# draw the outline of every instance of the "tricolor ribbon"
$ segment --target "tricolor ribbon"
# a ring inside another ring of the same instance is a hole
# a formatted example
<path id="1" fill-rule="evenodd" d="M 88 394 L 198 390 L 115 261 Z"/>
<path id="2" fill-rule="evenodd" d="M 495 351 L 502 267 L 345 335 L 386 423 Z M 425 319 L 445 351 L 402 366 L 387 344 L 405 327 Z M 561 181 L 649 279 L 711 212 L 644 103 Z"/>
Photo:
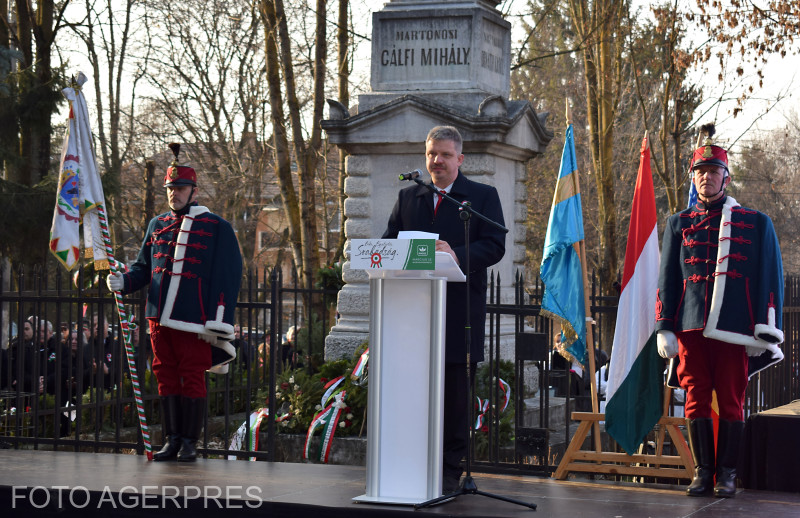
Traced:
<path id="1" fill-rule="evenodd" d="M 321 399 L 320 406 L 325 407 L 330 399 L 333 395 L 335 390 L 344 380 L 344 376 L 338 376 L 327 383 L 324 388 L 326 389 Z"/>
<path id="2" fill-rule="evenodd" d="M 304 459 L 309 459 L 310 439 L 318 429 L 322 429 L 322 439 L 318 455 L 320 461 L 327 463 L 338 423 L 345 405 L 346 390 L 337 390 L 345 380 L 345 376 L 338 376 L 325 384 L 325 391 L 320 402 L 321 409 L 313 418 L 308 429 L 304 449 Z M 369 357 L 369 349 L 366 349 L 362 354 L 351 374 L 351 378 L 354 382 L 359 379 L 361 385 L 365 379 L 366 369 Z"/>
<path id="3" fill-rule="evenodd" d="M 247 441 L 248 447 L 247 451 L 253 452 L 258 451 L 260 427 L 265 419 L 269 417 L 269 412 L 268 408 L 262 408 L 250 414 L 249 420 L 250 436 L 249 441 Z M 243 447 L 247 433 L 248 422 L 244 422 L 234 434 L 231 441 L 230 449 L 243 451 Z M 287 413 L 279 416 L 275 419 L 276 424 L 288 419 L 291 415 Z M 229 455 L 227 460 L 236 460 L 238 455 Z M 251 456 L 247 459 L 253 462 L 257 460 L 255 456 Z"/>
<path id="4" fill-rule="evenodd" d="M 480 430 L 484 424 L 485 420 L 485 414 L 488 408 L 489 403 L 489 399 L 482 400 L 480 397 L 477 397 L 477 403 L 478 415 L 476 419 L 475 425 L 475 429 Z"/>
<path id="5" fill-rule="evenodd" d="M 250 434 L 249 441 L 247 441 L 247 451 L 257 451 L 258 445 L 258 431 L 262 420 L 268 416 L 269 412 L 267 408 L 262 408 L 250 414 L 248 421 L 243 423 L 235 433 L 231 441 L 230 450 L 242 450 L 246 440 L 248 426 L 249 424 Z M 236 460 L 237 455 L 229 455 L 228 460 Z M 249 460 L 256 461 L 255 457 L 250 457 Z"/>
<path id="6" fill-rule="evenodd" d="M 365 375 L 369 357 L 369 348 L 367 348 L 361 355 L 356 365 L 351 374 L 351 380 L 356 384 L 361 386 L 364 382 L 364 375 Z"/>
<path id="7" fill-rule="evenodd" d="M 510 385 L 500 378 L 498 378 L 498 382 L 500 387 L 500 389 L 503 395 L 503 401 L 502 406 L 500 410 L 501 414 L 506 409 L 509 403 L 510 399 L 511 392 Z"/>
<path id="8" fill-rule="evenodd" d="M 489 399 L 483 400 L 478 397 L 477 400 L 477 407 L 478 415 L 475 424 L 475 429 L 480 430 L 483 426 L 485 422 L 485 414 L 488 409 Z M 510 385 L 501 378 L 498 378 L 498 384 L 503 396 L 502 404 L 498 414 L 504 412 L 508 405 L 510 400 L 511 392 Z"/>
<path id="9" fill-rule="evenodd" d="M 319 450 L 318 457 L 323 463 L 327 463 L 332 443 L 337 425 L 343 410 L 347 406 L 343 403 L 346 397 L 346 391 L 340 391 L 333 396 L 334 401 L 314 416 L 308 430 L 304 448 L 304 459 L 309 459 L 310 440 L 317 429 L 322 428 L 322 439 Z"/>

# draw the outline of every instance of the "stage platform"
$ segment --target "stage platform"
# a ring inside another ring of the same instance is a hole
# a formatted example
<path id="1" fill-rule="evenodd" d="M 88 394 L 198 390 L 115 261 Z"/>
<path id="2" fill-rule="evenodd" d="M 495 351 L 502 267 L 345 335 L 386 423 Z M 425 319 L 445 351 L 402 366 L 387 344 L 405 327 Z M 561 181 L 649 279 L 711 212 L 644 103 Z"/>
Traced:
<path id="1" fill-rule="evenodd" d="M 537 511 L 478 495 L 463 495 L 450 502 L 415 511 L 413 507 L 353 503 L 351 499 L 365 492 L 365 468 L 349 466 L 210 460 L 202 459 L 193 464 L 147 462 L 142 456 L 21 450 L 0 450 L 0 513 L 3 517 L 20 516 L 140 516 L 187 516 L 348 517 L 408 517 L 412 514 L 457 517 L 510 517 L 533 516 L 562 517 L 693 517 L 748 518 L 754 516 L 777 518 L 800 516 L 800 494 L 741 490 L 735 499 L 691 498 L 684 496 L 681 487 L 581 481 L 559 481 L 543 478 L 474 473 L 479 490 L 537 504 Z"/>

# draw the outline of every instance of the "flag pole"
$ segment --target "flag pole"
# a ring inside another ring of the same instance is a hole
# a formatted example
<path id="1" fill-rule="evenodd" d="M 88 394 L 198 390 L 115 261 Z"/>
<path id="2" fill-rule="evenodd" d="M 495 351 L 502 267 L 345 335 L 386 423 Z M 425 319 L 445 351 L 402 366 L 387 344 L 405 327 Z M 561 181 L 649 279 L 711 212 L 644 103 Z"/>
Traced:
<path id="1" fill-rule="evenodd" d="M 596 377 L 596 369 L 594 351 L 593 331 L 592 328 L 594 321 L 591 314 L 591 309 L 585 251 L 585 238 L 573 244 L 580 259 L 584 289 L 584 302 L 586 322 L 586 346 L 590 379 L 592 411 L 595 414 L 599 412 L 598 403 Z M 595 445 L 596 451 L 601 451 L 601 441 L 599 425 L 599 421 L 594 421 L 593 425 L 594 429 Z M 565 99 L 566 109 L 566 121 L 568 127 L 571 123 L 571 111 L 569 99 Z M 579 174 L 573 175 L 575 186 L 575 192 L 580 192 L 579 181 Z"/>
<path id="2" fill-rule="evenodd" d="M 100 231 L 102 245 L 112 272 L 120 272 L 121 266 L 114 257 L 105 208 L 105 200 L 100 179 L 96 169 L 96 160 L 93 148 L 90 143 L 91 131 L 89 127 L 85 100 L 80 89 L 87 78 L 80 72 L 77 77 L 73 77 L 69 86 L 61 91 L 69 99 L 70 113 L 67 134 L 64 144 L 61 167 L 63 176 L 66 159 L 78 163 L 84 150 L 89 163 L 83 172 L 77 173 L 80 169 L 76 168 L 72 176 L 87 175 L 76 184 L 72 179 L 73 184 L 79 185 L 83 196 L 90 192 L 92 206 L 91 210 L 97 210 L 97 225 Z M 148 460 L 152 460 L 152 449 L 135 359 L 131 342 L 131 332 L 126 311 L 121 294 L 114 291 L 115 300 L 120 320 L 120 328 L 126 352 L 143 443 Z M 94 249 L 99 253 L 95 230 L 91 230 L 95 223 L 88 221 L 89 211 L 84 215 L 81 209 L 81 221 L 84 227 L 84 236 L 88 235 Z M 57 221 L 54 215 L 54 225 L 51 231 L 51 250 L 60 258 L 57 248 L 58 238 L 52 239 L 57 231 Z M 78 256 L 79 234 L 76 229 L 77 244 L 71 244 L 76 261 Z M 74 264 L 69 261 L 70 256 L 68 251 L 62 262 L 69 270 Z M 56 205 L 56 215 L 60 214 L 59 198 Z M 72 218 L 73 223 L 79 223 L 79 218 Z M 76 104 L 78 108 L 76 114 L 74 108 Z M 85 128 L 80 125 L 85 123 Z"/>
<path id="3" fill-rule="evenodd" d="M 137 412 L 138 419 L 140 426 L 145 453 L 148 460 L 153 460 L 152 446 L 143 403 L 142 392 L 138 374 L 132 342 L 131 331 L 126 310 L 123 302 L 122 295 L 118 292 L 113 292 L 120 321 L 120 327 L 126 353 Z M 105 212 L 105 203 L 97 207 L 102 239 L 112 273 L 122 273 L 120 265 L 114 257 L 113 248 L 109 233 L 107 216 Z"/>
<path id="4" fill-rule="evenodd" d="M 611 397 L 608 401 L 605 413 L 572 412 L 572 420 L 580 423 L 553 476 L 558 480 L 564 480 L 570 472 L 605 473 L 619 475 L 691 479 L 694 475 L 694 462 L 681 429 L 685 419 L 667 416 L 667 399 L 663 408 L 659 408 L 660 389 L 663 364 L 655 353 L 655 336 L 650 326 L 655 324 L 645 316 L 652 305 L 642 305 L 641 297 L 655 296 L 653 272 L 646 269 L 638 270 L 638 263 L 642 258 L 655 259 L 657 250 L 655 201 L 652 191 L 643 192 L 644 179 L 649 178 L 647 188 L 652 189 L 652 176 L 649 170 L 649 162 L 644 162 L 645 155 L 649 156 L 648 141 L 646 137 L 642 145 L 642 157 L 631 216 L 631 230 L 626 251 L 626 264 L 617 323 L 617 331 L 623 328 L 627 319 L 636 319 L 629 324 L 636 329 L 624 329 L 623 336 L 615 335 L 611 369 L 620 361 L 629 362 L 629 358 L 620 359 L 618 353 L 625 351 L 626 345 L 634 339 L 641 355 L 632 363 L 637 366 L 638 377 L 634 383 L 623 382 L 624 391 L 614 391 L 621 379 L 612 371 L 608 386 Z M 635 454 L 636 444 L 625 447 L 626 453 L 604 452 L 599 448 L 583 450 L 583 445 L 592 427 L 602 420 L 606 421 L 606 430 L 614 441 L 630 443 L 630 433 L 646 435 L 656 426 L 656 454 L 639 451 Z M 663 447 L 667 433 L 678 455 L 663 455 Z M 632 283 L 627 282 L 642 271 L 647 271 L 646 279 L 639 279 Z M 646 416 L 645 426 L 637 427 L 630 421 Z M 653 382 L 650 386 L 642 386 L 642 381 Z M 628 297 L 631 289 L 635 292 L 634 297 Z M 611 429 L 623 432 L 620 437 Z M 647 261 L 647 265 L 653 266 L 654 261 Z"/>

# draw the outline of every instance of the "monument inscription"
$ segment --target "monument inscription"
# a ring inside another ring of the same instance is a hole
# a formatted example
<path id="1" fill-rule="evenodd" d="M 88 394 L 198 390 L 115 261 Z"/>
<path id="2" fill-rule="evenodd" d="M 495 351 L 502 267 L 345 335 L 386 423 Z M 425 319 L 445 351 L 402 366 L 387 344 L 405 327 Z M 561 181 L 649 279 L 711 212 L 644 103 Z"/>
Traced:
<path id="1" fill-rule="evenodd" d="M 431 71 L 424 69 L 432 67 L 469 66 L 471 49 L 470 32 L 471 19 L 467 18 L 454 19 L 450 18 L 439 18 L 441 19 L 387 21 L 381 31 L 385 36 L 382 40 L 383 47 L 376 55 L 382 68 L 402 67 L 406 70 L 386 70 L 381 73 L 385 80 L 398 79 L 409 80 L 422 79 L 430 76 Z"/>
<path id="2" fill-rule="evenodd" d="M 375 13 L 373 32 L 372 84 L 374 91 L 396 91 L 474 89 L 500 94 L 507 93 L 509 72 L 508 63 L 510 52 L 510 33 L 506 21 L 481 11 L 442 14 L 442 10 L 432 10 L 427 12 L 417 11 L 401 13 Z"/>

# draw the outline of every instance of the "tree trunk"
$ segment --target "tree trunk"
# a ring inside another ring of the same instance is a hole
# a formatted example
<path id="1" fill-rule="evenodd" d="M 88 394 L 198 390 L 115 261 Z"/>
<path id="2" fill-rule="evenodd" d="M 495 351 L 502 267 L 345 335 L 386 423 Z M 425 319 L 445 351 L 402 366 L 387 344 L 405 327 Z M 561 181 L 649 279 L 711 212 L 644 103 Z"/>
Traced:
<path id="1" fill-rule="evenodd" d="M 620 17 L 621 2 L 596 2 L 590 7 L 586 0 L 569 0 L 573 21 L 581 40 L 585 41 L 583 55 L 586 74 L 587 110 L 590 146 L 598 200 L 598 213 L 600 224 L 598 262 L 597 268 L 604 291 L 610 291 L 618 269 L 616 210 L 614 191 L 613 150 L 614 125 L 618 100 L 619 72 L 616 64 L 620 43 L 616 33 Z"/>
<path id="2" fill-rule="evenodd" d="M 313 288 L 314 273 L 320 264 L 316 210 L 316 184 L 315 179 L 319 162 L 319 151 L 321 147 L 321 128 L 319 124 L 323 114 L 327 49 L 326 38 L 326 0 L 316 0 L 316 36 L 315 41 L 313 109 L 311 119 L 313 123 L 308 144 L 303 137 L 301 108 L 297 95 L 296 81 L 293 68 L 291 40 L 282 0 L 274 0 L 278 29 L 280 56 L 282 67 L 296 160 L 298 167 L 298 180 L 300 195 L 300 222 L 301 262 L 297 264 L 299 277 L 302 287 Z"/>
<path id="3" fill-rule="evenodd" d="M 25 117 L 20 117 L 19 142 L 19 156 L 21 160 L 19 167 L 14 173 L 13 181 L 29 186 L 33 186 L 33 166 L 35 162 L 32 152 L 35 135 L 32 128 L 32 121 Z M 23 57 L 23 62 L 19 64 L 21 73 L 23 68 L 30 73 L 34 63 L 31 18 L 28 2 L 24 1 L 15 1 L 17 18 L 17 39 L 20 51 Z M 25 86 L 18 83 L 17 86 L 21 100 L 25 94 L 26 90 L 32 89 L 34 85 Z"/>
<path id="4" fill-rule="evenodd" d="M 279 185 L 282 203 L 287 216 L 290 243 L 295 264 L 302 264 L 302 258 L 300 232 L 300 215 L 299 202 L 292 177 L 291 168 L 291 158 L 283 108 L 278 45 L 278 21 L 274 2 L 270 0 L 261 0 L 261 11 L 265 22 L 266 70 L 273 130 L 273 137 L 275 160 L 275 170 Z"/>
<path id="5" fill-rule="evenodd" d="M 348 28 L 349 24 L 348 12 L 349 0 L 339 0 L 337 37 L 338 45 L 338 84 L 339 102 L 349 109 L 350 98 L 349 93 L 350 59 L 349 36 Z M 339 216 L 340 220 L 338 242 L 334 256 L 331 262 L 336 262 L 343 259 L 346 239 L 345 230 L 345 217 L 344 208 L 346 197 L 345 193 L 346 167 L 346 159 L 347 153 L 341 148 L 339 154 L 338 199 Z"/>
<path id="6" fill-rule="evenodd" d="M 55 92 L 54 78 L 51 66 L 51 52 L 55 36 L 53 25 L 54 19 L 54 0 L 38 0 L 37 5 L 36 19 L 33 25 L 36 45 L 36 67 L 37 87 L 44 99 L 52 97 Z M 34 124 L 35 132 L 35 138 L 32 149 L 34 162 L 32 184 L 36 184 L 49 174 L 50 166 L 50 145 L 52 129 L 51 120 L 51 110 L 37 110 L 38 113 Z"/>
<path id="7" fill-rule="evenodd" d="M 2 154 L 0 158 L 0 167 L 4 172 L 4 179 L 18 183 L 24 183 L 24 177 L 21 165 L 23 161 L 19 155 L 20 144 L 18 119 L 11 102 L 6 102 L 0 109 L 0 143 L 2 143 Z M 4 20 L 0 25 L 0 47 L 12 48 L 12 35 Z M 0 66 L 0 72 L 9 73 L 13 70 L 13 61 L 10 56 Z M 9 0 L 0 0 L 0 14 L 5 18 L 9 12 Z M 9 99 L 13 99 L 19 87 L 12 81 L 8 81 Z"/>
<path id="8" fill-rule="evenodd" d="M 143 230 L 142 241 L 146 236 L 143 235 L 147 230 L 150 221 L 155 215 L 155 189 L 154 185 L 155 169 L 154 161 L 148 160 L 145 165 L 143 179 L 144 199 L 141 223 L 141 227 Z"/>

